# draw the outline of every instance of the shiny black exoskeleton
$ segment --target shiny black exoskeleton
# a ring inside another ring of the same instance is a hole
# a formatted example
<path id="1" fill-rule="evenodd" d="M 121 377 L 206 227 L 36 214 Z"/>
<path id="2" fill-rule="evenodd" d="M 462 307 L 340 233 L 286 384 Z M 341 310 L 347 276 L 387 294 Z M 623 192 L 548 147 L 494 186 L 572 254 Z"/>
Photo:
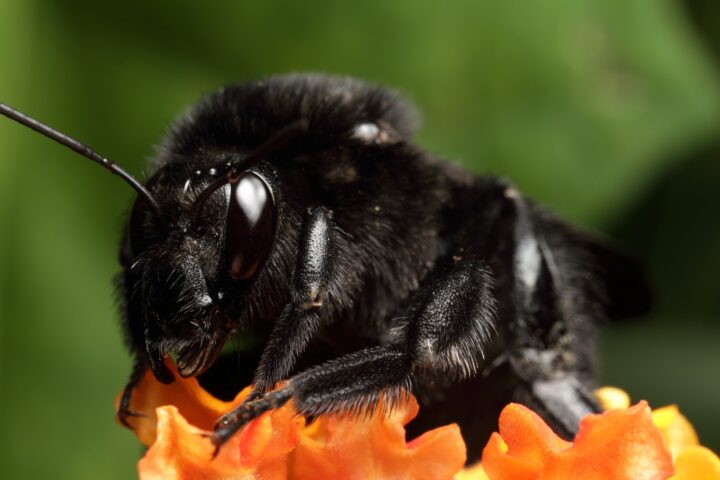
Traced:
<path id="1" fill-rule="evenodd" d="M 292 399 L 299 412 L 312 417 L 333 412 L 364 412 L 375 407 L 381 394 L 386 408 L 412 391 L 422 404 L 419 417 L 409 425 L 411 435 L 448 422 L 458 422 L 469 447 L 468 459 L 476 460 L 504 405 L 515 400 L 536 409 L 559 433 L 572 437 L 582 416 L 599 408 L 592 395 L 595 328 L 605 319 L 637 314 L 648 305 L 643 274 L 632 261 L 593 238 L 569 228 L 526 199 L 509 181 L 490 176 L 477 176 L 436 158 L 412 143 L 416 117 L 411 107 L 393 92 L 352 79 L 314 75 L 290 75 L 225 88 L 205 98 L 174 124 L 153 164 L 150 177 L 133 208 L 120 254 L 123 271 L 118 280 L 128 343 L 136 362 L 118 413 L 125 423 L 132 414 L 132 390 L 148 367 L 162 383 L 175 380 L 164 361 L 172 356 L 182 377 L 195 376 L 219 393 L 253 382 L 253 393 L 241 407 L 219 419 L 212 439 L 218 447 L 251 419 Z M 219 354 L 231 338 L 242 338 L 237 363 Z"/>

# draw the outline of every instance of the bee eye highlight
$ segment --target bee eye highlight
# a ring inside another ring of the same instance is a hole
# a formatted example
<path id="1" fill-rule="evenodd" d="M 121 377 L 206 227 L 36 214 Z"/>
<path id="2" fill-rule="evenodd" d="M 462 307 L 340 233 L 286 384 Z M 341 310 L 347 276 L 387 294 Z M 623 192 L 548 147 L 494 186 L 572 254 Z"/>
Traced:
<path id="1" fill-rule="evenodd" d="M 252 172 L 244 172 L 231 187 L 230 203 L 228 211 L 226 243 L 226 257 L 228 268 L 228 273 L 231 277 L 242 280 L 246 280 L 253 277 L 268 255 L 273 239 L 275 227 L 275 206 L 270 189 L 264 179 Z"/>

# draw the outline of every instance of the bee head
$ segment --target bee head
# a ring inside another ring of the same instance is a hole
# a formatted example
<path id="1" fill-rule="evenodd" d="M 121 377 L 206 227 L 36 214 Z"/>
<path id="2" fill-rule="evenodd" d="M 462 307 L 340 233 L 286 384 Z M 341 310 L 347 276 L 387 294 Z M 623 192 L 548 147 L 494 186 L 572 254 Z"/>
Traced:
<path id="1" fill-rule="evenodd" d="M 160 205 L 161 218 L 141 196 L 136 201 L 129 221 L 127 238 L 129 259 L 124 262 L 131 272 L 134 285 L 130 292 L 133 301 L 140 305 L 146 354 L 157 377 L 162 380 L 172 381 L 162 359 L 169 355 L 176 359 L 179 372 L 183 377 L 199 375 L 212 364 L 229 336 L 241 326 L 237 313 L 238 299 L 252 284 L 269 255 L 274 241 L 276 225 L 276 207 L 272 189 L 261 169 L 255 168 L 253 160 L 260 157 L 259 152 L 266 152 L 289 136 L 305 128 L 301 123 L 282 131 L 268 142 L 249 154 L 223 154 L 207 163 L 215 165 L 205 171 L 167 165 L 152 176 L 146 185 Z"/>

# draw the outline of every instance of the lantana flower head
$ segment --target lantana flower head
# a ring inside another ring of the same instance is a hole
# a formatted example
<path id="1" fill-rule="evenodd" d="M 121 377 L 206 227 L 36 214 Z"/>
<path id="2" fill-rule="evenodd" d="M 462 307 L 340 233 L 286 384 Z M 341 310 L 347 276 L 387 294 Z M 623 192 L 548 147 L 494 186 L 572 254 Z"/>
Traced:
<path id="1" fill-rule="evenodd" d="M 230 402 L 221 401 L 204 390 L 195 379 L 180 379 L 169 385 L 160 384 L 149 371 L 133 394 L 132 408 L 147 414 L 130 420 L 140 441 L 149 448 L 138 466 L 140 480 L 319 479 L 519 480 L 720 480 L 720 461 L 714 453 L 700 445 L 692 427 L 674 405 L 652 411 L 644 401 L 630 407 L 629 397 L 619 389 L 601 389 L 596 394 L 607 412 L 585 417 L 573 442 L 559 438 L 537 414 L 520 404 L 510 404 L 500 414 L 498 431 L 491 436 L 483 452 L 481 462 L 466 468 L 465 446 L 458 425 L 443 426 L 407 442 L 404 426 L 418 414 L 418 403 L 411 397 L 385 415 L 382 408 L 369 417 L 325 415 L 310 423 L 295 413 L 291 402 L 254 420 L 228 441 L 213 459 L 214 447 L 207 437 L 218 417 L 240 404 L 249 393 L 249 388 L 242 391 Z"/>
<path id="2" fill-rule="evenodd" d="M 132 407 L 149 415 L 130 419 L 138 438 L 149 448 L 139 463 L 139 475 L 142 480 L 183 479 L 233 480 L 238 479 L 382 479 L 386 478 L 428 480 L 449 479 L 462 468 L 466 460 L 464 443 L 457 424 L 432 430 L 411 441 L 406 441 L 404 426 L 417 415 L 419 407 L 413 397 L 384 415 L 381 407 L 370 417 L 360 418 L 326 415 L 310 423 L 294 413 L 292 403 L 262 415 L 230 439 L 213 459 L 214 447 L 206 436 L 219 416 L 240 404 L 249 393 L 249 388 L 245 389 L 231 402 L 220 401 L 201 388 L 196 378 L 180 379 L 169 385 L 159 384 L 149 372 L 133 394 Z"/>

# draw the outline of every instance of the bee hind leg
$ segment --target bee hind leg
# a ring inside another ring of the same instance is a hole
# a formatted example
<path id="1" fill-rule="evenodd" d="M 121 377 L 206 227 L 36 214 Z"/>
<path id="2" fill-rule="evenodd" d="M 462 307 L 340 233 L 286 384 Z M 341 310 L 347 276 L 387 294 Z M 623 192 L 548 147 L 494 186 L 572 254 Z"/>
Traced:
<path id="1" fill-rule="evenodd" d="M 515 391 L 513 400 L 530 408 L 542 417 L 558 435 L 571 441 L 577 432 L 581 420 L 586 415 L 600 412 L 601 408 L 590 387 L 576 375 L 569 373 L 556 375 L 551 378 L 536 379 L 531 381 L 522 380 L 519 387 Z"/>

